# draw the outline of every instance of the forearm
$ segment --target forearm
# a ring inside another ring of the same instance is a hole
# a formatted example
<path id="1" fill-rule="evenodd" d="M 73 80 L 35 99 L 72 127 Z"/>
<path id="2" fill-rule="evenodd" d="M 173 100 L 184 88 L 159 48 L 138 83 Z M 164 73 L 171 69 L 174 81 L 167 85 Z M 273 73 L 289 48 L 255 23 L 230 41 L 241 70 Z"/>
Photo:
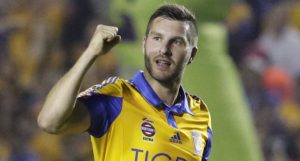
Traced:
<path id="1" fill-rule="evenodd" d="M 50 91 L 46 99 L 42 109 L 38 117 L 38 123 L 41 128 L 50 133 L 58 133 L 66 131 L 65 129 L 75 127 L 79 130 L 84 130 L 89 126 L 89 122 L 84 121 L 88 113 L 86 109 L 81 107 L 84 105 L 76 104 L 76 97 L 79 91 L 82 80 L 84 76 L 89 68 L 94 62 L 98 56 L 105 54 L 114 46 L 120 42 L 121 37 L 117 34 L 118 28 L 110 26 L 98 25 L 96 30 L 90 42 L 88 47 L 75 64 L 54 86 Z M 81 121 L 77 121 L 78 118 Z"/>
<path id="2" fill-rule="evenodd" d="M 67 123 L 74 109 L 77 95 L 79 91 L 82 80 L 85 74 L 89 68 L 93 63 L 97 57 L 95 54 L 91 54 L 88 50 L 86 50 L 71 69 L 58 81 L 50 91 L 46 99 L 42 109 L 38 117 L 38 123 L 41 128 L 48 132 L 53 133 L 58 133 L 62 131 Z"/>

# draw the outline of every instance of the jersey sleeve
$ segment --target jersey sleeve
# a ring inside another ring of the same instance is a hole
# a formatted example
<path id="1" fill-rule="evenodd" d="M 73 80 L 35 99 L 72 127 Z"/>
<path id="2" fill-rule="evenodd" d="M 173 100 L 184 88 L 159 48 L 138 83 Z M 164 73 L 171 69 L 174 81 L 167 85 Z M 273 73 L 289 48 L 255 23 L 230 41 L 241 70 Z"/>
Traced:
<path id="1" fill-rule="evenodd" d="M 213 136 L 211 124 L 211 120 L 210 111 L 209 113 L 208 108 L 206 104 L 201 100 L 201 102 L 200 106 L 204 106 L 201 108 L 205 108 L 207 110 L 208 114 L 208 119 L 207 134 L 207 138 L 205 147 L 203 153 L 202 161 L 208 161 L 209 159 L 212 146 L 212 138 Z"/>
<path id="2" fill-rule="evenodd" d="M 87 108 L 90 114 L 91 122 L 90 126 L 88 130 L 89 134 L 95 137 L 101 137 L 106 133 L 110 126 L 120 113 L 122 108 L 122 81 L 116 77 L 112 77 L 105 80 L 100 84 L 95 85 L 80 93 L 77 98 L 77 101 L 84 104 Z"/>
<path id="3" fill-rule="evenodd" d="M 205 143 L 205 147 L 204 147 L 202 155 L 202 160 L 200 161 L 208 161 L 209 159 L 212 146 L 212 137 L 213 137 L 211 121 L 211 116 L 208 107 L 202 99 L 194 95 L 190 95 L 189 98 L 189 103 L 192 107 L 196 107 L 196 109 L 199 109 L 202 117 L 203 117 L 203 120 L 205 120 L 205 123 L 202 123 L 206 125 Z"/>
<path id="4" fill-rule="evenodd" d="M 208 135 L 208 139 L 207 139 L 203 154 L 202 161 L 208 161 L 210 154 L 212 146 L 212 130 L 209 126 L 207 130 Z"/>

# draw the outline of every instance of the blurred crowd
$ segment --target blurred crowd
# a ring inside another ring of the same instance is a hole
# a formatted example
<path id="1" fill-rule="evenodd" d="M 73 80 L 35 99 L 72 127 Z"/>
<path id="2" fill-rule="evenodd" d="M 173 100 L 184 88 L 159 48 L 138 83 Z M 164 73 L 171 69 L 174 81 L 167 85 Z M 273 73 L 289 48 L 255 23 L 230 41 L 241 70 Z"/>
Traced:
<path id="1" fill-rule="evenodd" d="M 84 134 L 75 136 L 51 136 L 38 129 L 36 122 L 36 116 L 50 88 L 84 51 L 97 23 L 112 24 L 109 19 L 109 0 L 103 0 L 17 0 L 6 0 L 0 2 L 0 98 L 0 161 L 85 161 L 92 160 L 91 149 L 88 136 Z M 252 113 L 266 161 L 300 161 L 300 62 L 300 12 L 300 1 L 294 0 L 241 0 L 232 4 L 225 19 L 224 23 L 228 30 L 228 51 L 240 74 Z M 89 85 L 98 83 L 109 75 L 116 75 L 119 71 L 119 61 L 114 54 L 107 54 L 104 58 L 97 62 L 88 73 L 87 78 L 82 86 L 86 89 Z M 124 33 L 130 33 L 127 38 L 131 40 L 135 38 L 130 28 L 121 28 Z M 126 27 L 131 25 L 130 19 L 125 15 Z"/>
<path id="2" fill-rule="evenodd" d="M 264 155 L 266 161 L 300 161 L 300 60 L 300 1 L 292 0 L 246 0 L 233 3 L 225 20 L 228 31 L 228 52 L 238 69 L 253 116 Z"/>
<path id="3" fill-rule="evenodd" d="M 108 3 L 104 1 L 72 0 L 68 1 L 54 0 L 9 0 L 0 2 L 0 90 L 0 161 L 85 161 L 92 160 L 92 155 L 88 135 L 84 134 L 77 136 L 51 136 L 38 129 L 36 121 L 37 114 L 48 92 L 53 85 L 74 62 L 87 46 L 89 39 L 94 31 L 96 24 L 101 23 L 109 24 L 107 7 Z M 116 75 L 118 72 L 118 59 L 112 54 L 108 54 L 102 59 L 96 62 L 87 75 L 88 79 L 84 80 L 83 88 L 86 88 L 92 84 L 98 83 L 106 77 L 110 75 Z"/>

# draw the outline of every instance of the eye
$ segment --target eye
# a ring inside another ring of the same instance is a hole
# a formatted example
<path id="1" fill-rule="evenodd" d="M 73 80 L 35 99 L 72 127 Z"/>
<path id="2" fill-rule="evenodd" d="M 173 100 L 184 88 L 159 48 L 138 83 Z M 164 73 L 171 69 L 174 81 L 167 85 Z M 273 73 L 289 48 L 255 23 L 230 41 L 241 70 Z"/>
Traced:
<path id="1" fill-rule="evenodd" d="M 173 42 L 175 45 L 180 46 L 184 45 L 184 44 L 183 40 L 179 39 L 175 39 Z"/>
<path id="2" fill-rule="evenodd" d="M 157 41 L 161 40 L 161 37 L 157 36 L 154 36 L 153 39 Z"/>

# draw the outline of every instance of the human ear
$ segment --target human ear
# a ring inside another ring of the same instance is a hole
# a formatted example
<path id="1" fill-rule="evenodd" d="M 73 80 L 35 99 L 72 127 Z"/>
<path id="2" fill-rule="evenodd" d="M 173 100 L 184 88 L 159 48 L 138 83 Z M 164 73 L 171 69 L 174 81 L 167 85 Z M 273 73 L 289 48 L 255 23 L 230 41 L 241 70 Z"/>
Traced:
<path id="1" fill-rule="evenodd" d="M 189 59 L 188 64 L 190 64 L 193 60 L 195 57 L 197 53 L 197 49 L 198 51 L 197 47 L 193 47 L 192 51 L 191 52 L 191 57 Z"/>

